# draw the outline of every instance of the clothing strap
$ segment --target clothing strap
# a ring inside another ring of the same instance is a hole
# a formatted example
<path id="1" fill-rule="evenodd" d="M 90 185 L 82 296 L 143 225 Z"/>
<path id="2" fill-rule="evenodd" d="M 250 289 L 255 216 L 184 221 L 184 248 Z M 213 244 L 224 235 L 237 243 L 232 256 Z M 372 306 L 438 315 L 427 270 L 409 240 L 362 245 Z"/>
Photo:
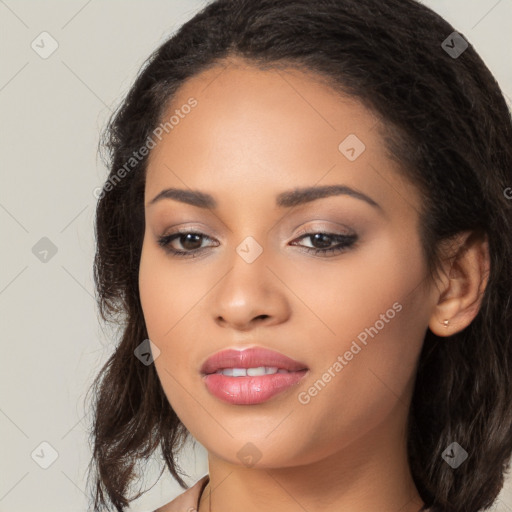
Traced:
<path id="1" fill-rule="evenodd" d="M 208 477 L 203 484 L 203 485 L 200 491 L 196 507 L 196 510 L 199 510 L 200 502 L 205 489 L 209 483 L 209 475 Z M 426 507 L 426 505 L 424 505 L 417 511 L 420 512 L 428 512 L 428 510 Z"/>

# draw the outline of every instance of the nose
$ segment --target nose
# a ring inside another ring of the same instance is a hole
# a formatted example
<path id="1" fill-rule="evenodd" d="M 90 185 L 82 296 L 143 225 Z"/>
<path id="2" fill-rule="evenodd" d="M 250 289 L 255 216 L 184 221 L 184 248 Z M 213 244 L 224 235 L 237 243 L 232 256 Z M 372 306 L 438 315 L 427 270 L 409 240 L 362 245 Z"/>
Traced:
<path id="1" fill-rule="evenodd" d="M 286 321 L 290 317 L 291 310 L 286 287 L 276 275 L 276 270 L 268 267 L 264 253 L 250 264 L 235 254 L 232 268 L 216 287 L 216 293 L 211 296 L 211 301 L 215 322 L 222 327 L 228 327 L 240 331 L 247 331 L 262 325 L 270 326 L 279 324 Z"/>

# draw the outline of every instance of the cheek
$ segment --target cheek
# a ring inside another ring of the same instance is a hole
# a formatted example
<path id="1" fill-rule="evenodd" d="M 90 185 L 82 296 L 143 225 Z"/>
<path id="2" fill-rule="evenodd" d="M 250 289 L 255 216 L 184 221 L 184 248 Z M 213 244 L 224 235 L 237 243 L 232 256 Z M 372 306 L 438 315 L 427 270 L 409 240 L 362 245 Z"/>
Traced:
<path id="1" fill-rule="evenodd" d="M 346 254 L 332 265 L 317 265 L 309 271 L 298 268 L 291 269 L 295 278 L 290 274 L 289 279 L 294 281 L 294 289 L 300 290 L 299 295 L 307 298 L 307 303 L 328 329 L 323 329 L 325 335 L 324 339 L 333 350 L 343 347 L 362 332 L 376 324 L 380 337 L 386 332 L 394 332 L 403 326 L 408 330 L 415 317 L 421 324 L 424 320 L 425 299 L 420 285 L 424 282 L 426 275 L 426 268 L 418 241 L 410 242 L 411 238 L 400 234 L 393 236 L 388 232 L 362 244 L 360 248 Z M 396 338 L 396 343 L 403 339 L 404 338 Z"/>
<path id="2" fill-rule="evenodd" d="M 201 291 L 195 286 L 183 274 L 176 270 L 177 266 L 173 264 L 163 250 L 149 246 L 145 239 L 142 250 L 139 273 L 139 293 L 145 321 L 150 339 L 157 341 L 170 340 L 180 320 L 194 304 L 200 300 Z"/>
<path id="3" fill-rule="evenodd" d="M 172 303 L 172 295 L 166 285 L 167 277 L 167 273 L 162 271 L 158 258 L 154 258 L 151 251 L 146 251 L 143 247 L 139 272 L 139 288 L 141 304 L 148 333 L 150 339 L 155 340 L 160 339 L 165 331 L 172 326 L 173 315 L 175 310 Z"/>
<path id="4" fill-rule="evenodd" d="M 408 366 L 399 363 L 416 355 L 423 338 L 427 322 L 425 297 L 422 285 L 426 276 L 426 267 L 423 260 L 419 242 L 408 243 L 409 237 L 384 238 L 375 249 L 359 262 L 359 271 L 354 271 L 354 277 L 347 283 L 347 292 L 354 299 L 347 303 L 347 310 L 354 321 L 348 323 L 353 328 L 349 334 L 351 339 L 356 339 L 361 341 L 366 350 L 368 358 L 372 357 L 372 364 L 387 370 L 386 374 L 393 371 L 401 372 Z"/>
<path id="5" fill-rule="evenodd" d="M 155 366 L 163 384 L 164 390 L 175 400 L 183 395 L 187 396 L 180 384 L 189 385 L 191 381 L 200 378 L 197 369 L 193 366 L 200 358 L 201 346 L 193 342 L 204 338 L 204 326 L 197 321 L 197 310 L 201 307 L 205 294 L 208 290 L 208 283 L 204 278 L 204 273 L 195 272 L 192 278 L 189 270 L 184 270 L 186 264 L 176 265 L 162 249 L 153 247 L 145 240 L 142 249 L 139 273 L 139 290 L 142 309 L 149 339 L 160 349 L 160 355 L 155 361 Z"/>
<path id="6" fill-rule="evenodd" d="M 316 364 L 310 379 L 300 388 L 309 395 L 310 385 L 319 390 L 310 390 L 316 396 L 310 400 L 315 412 L 322 416 L 322 410 L 329 410 L 334 403 L 342 404 L 348 413 L 335 417 L 337 422 L 345 422 L 349 416 L 357 416 L 369 423 L 390 409 L 408 386 L 415 373 L 415 365 L 421 349 L 428 321 L 428 305 L 422 286 L 426 271 L 419 245 L 407 244 L 403 238 L 383 238 L 371 246 L 344 259 L 334 271 L 326 267 L 302 281 L 302 285 L 313 291 L 309 296 L 317 314 L 329 328 L 320 339 L 311 332 L 310 337 L 322 344 L 321 354 L 317 343 L 310 353 Z"/>
<path id="7" fill-rule="evenodd" d="M 190 422 L 190 397 L 183 389 L 191 386 L 188 381 L 194 373 L 187 363 L 189 359 L 188 343 L 181 343 L 177 340 L 183 339 L 184 333 L 181 329 L 186 327 L 186 313 L 198 299 L 186 284 L 180 281 L 180 274 L 174 270 L 164 252 L 157 248 L 150 247 L 145 240 L 143 245 L 139 270 L 139 292 L 145 322 L 149 339 L 159 348 L 160 354 L 154 362 L 157 373 L 168 401 L 173 409 L 182 421 Z M 188 337 L 194 336 L 189 329 Z"/>

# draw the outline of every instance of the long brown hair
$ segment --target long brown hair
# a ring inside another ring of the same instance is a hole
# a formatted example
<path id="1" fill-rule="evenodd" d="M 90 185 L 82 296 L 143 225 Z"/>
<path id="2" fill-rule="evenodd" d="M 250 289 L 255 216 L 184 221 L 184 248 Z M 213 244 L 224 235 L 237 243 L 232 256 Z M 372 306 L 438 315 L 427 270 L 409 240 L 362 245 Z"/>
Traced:
<path id="1" fill-rule="evenodd" d="M 440 264 L 440 242 L 466 230 L 480 231 L 488 236 L 492 267 L 479 313 L 468 327 L 446 340 L 427 330 L 420 358 L 408 424 L 408 452 L 412 474 L 421 497 L 433 511 L 474 512 L 490 506 L 500 491 L 512 451 L 512 146 L 511 115 L 497 83 L 471 44 L 441 17 L 415 0 L 216 0 L 207 5 L 149 57 L 128 94 L 110 120 L 101 140 L 110 173 L 97 205 L 95 275 L 99 308 L 102 318 L 120 327 L 119 344 L 94 381 L 94 424 L 92 428 L 94 476 L 94 511 L 105 505 L 122 512 L 134 498 L 126 495 L 130 484 L 137 476 L 134 467 L 159 448 L 171 475 L 186 488 L 175 459 L 188 434 L 166 398 L 153 365 L 145 366 L 134 356 L 134 349 L 148 337 L 139 298 L 138 273 L 144 229 L 144 190 L 147 156 L 139 160 L 119 178 L 119 171 L 146 142 L 161 121 L 167 105 L 183 82 L 234 54 L 261 68 L 294 67 L 314 72 L 345 93 L 351 95 L 385 120 L 385 143 L 406 177 L 422 191 L 421 240 L 431 276 Z M 440 454 L 455 440 L 469 452 L 469 458 L 455 470 L 443 461 Z"/>

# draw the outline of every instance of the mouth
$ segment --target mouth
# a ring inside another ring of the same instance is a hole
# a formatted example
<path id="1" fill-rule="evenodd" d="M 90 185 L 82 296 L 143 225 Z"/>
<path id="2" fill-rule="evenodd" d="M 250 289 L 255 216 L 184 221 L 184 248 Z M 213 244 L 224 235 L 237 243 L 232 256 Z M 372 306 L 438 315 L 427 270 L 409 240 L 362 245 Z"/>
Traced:
<path id="1" fill-rule="evenodd" d="M 289 373 L 309 369 L 305 364 L 290 358 L 278 352 L 259 347 L 244 349 L 243 351 L 231 349 L 221 351 L 214 354 L 205 361 L 200 370 L 203 375 L 208 375 L 216 373 L 234 377 L 255 376 L 271 375 L 278 373 Z"/>
<path id="2" fill-rule="evenodd" d="M 278 373 L 291 373 L 290 371 L 282 368 L 274 367 L 270 367 L 258 366 L 260 367 L 240 368 L 226 368 L 218 369 L 214 372 L 209 373 L 205 375 L 217 374 L 221 374 L 227 376 L 235 377 L 256 376 L 270 375 Z"/>
<path id="3" fill-rule="evenodd" d="M 214 396 L 225 402 L 235 405 L 253 405 L 264 402 L 290 388 L 302 380 L 309 370 L 307 366 L 280 353 L 261 348 L 252 348 L 241 351 L 232 349 L 219 352 L 207 359 L 201 368 L 201 375 L 208 391 Z"/>

